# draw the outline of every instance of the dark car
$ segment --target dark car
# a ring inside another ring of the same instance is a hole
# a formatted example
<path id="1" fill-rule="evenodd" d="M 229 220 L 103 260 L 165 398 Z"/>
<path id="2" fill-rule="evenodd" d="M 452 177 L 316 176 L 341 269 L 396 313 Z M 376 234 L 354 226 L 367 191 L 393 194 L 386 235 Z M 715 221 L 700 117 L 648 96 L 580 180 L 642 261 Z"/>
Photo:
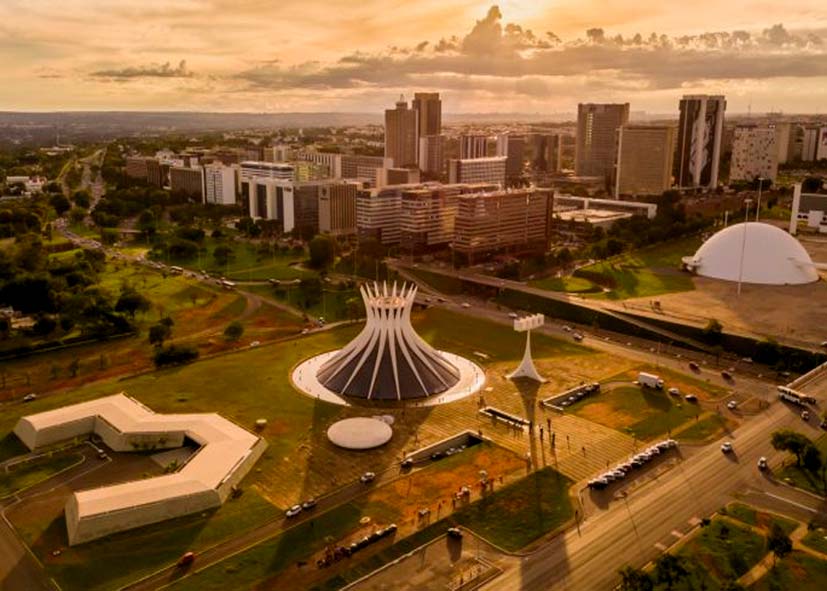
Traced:
<path id="1" fill-rule="evenodd" d="M 182 555 L 178 561 L 176 566 L 180 568 L 184 568 L 190 566 L 194 562 L 195 558 L 195 552 L 189 551 Z"/>

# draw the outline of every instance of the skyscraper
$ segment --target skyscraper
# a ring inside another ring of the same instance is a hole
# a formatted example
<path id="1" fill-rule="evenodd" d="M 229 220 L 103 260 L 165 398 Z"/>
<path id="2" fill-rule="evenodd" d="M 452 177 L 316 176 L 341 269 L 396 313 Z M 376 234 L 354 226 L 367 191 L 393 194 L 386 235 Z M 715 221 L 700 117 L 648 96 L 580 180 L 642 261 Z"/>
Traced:
<path id="1" fill-rule="evenodd" d="M 474 134 L 464 134 L 459 137 L 460 149 L 460 159 L 464 160 L 466 159 L 483 158 L 487 157 L 487 136 Z"/>
<path id="2" fill-rule="evenodd" d="M 575 159 L 575 172 L 577 176 L 591 176 L 603 178 L 608 188 L 616 160 L 616 134 L 618 129 L 629 122 L 629 103 L 615 104 L 582 104 L 578 104 L 578 114 Z"/>
<path id="3" fill-rule="evenodd" d="M 617 144 L 618 148 L 617 165 L 615 172 L 615 197 L 622 195 L 659 195 L 670 188 L 671 184 L 675 146 L 675 128 L 670 126 L 625 125 L 619 128 Z"/>
<path id="4" fill-rule="evenodd" d="M 449 183 L 453 184 L 458 183 L 494 183 L 504 188 L 506 180 L 506 165 L 507 157 L 494 157 L 467 159 L 451 159 L 449 162 Z"/>
<path id="5" fill-rule="evenodd" d="M 442 104 L 440 98 L 439 93 L 425 93 L 419 92 L 414 95 L 412 103 L 412 108 L 417 114 L 418 123 L 417 126 L 419 137 L 438 135 L 442 134 L 441 125 L 441 110 Z"/>
<path id="6" fill-rule="evenodd" d="M 717 187 L 724 117 L 726 102 L 724 96 L 696 95 L 685 95 L 680 102 L 680 115 L 678 131 L 678 143 L 675 164 L 675 179 L 678 187 L 694 187 L 713 188 Z"/>
<path id="7" fill-rule="evenodd" d="M 417 167 L 418 147 L 418 130 L 417 111 L 410 108 L 402 95 L 394 108 L 385 111 L 385 157 L 393 159 L 393 166 L 398 167 Z"/>
<path id="8" fill-rule="evenodd" d="M 506 157 L 506 178 L 509 183 L 519 180 L 522 175 L 523 163 L 525 151 L 525 137 L 521 135 L 516 135 L 509 133 L 504 133 L 497 136 L 496 155 Z"/>
<path id="9" fill-rule="evenodd" d="M 444 173 L 444 159 L 445 139 L 445 135 L 428 135 L 419 137 L 419 168 L 428 178 L 437 178 Z"/>

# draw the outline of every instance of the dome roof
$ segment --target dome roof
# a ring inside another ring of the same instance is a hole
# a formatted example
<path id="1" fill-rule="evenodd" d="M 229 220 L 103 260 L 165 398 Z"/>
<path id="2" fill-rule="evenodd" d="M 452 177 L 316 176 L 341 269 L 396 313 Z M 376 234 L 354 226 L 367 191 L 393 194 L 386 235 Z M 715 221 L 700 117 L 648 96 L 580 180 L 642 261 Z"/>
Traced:
<path id="1" fill-rule="evenodd" d="M 733 281 L 741 280 L 746 283 L 773 285 L 804 284 L 817 281 L 819 277 L 809 255 L 800 243 L 791 235 L 775 226 L 759 222 L 746 222 L 730 226 L 718 232 L 706 241 L 692 257 L 686 257 L 683 262 L 700 276 Z M 743 250 L 743 269 L 741 273 L 741 254 Z"/>

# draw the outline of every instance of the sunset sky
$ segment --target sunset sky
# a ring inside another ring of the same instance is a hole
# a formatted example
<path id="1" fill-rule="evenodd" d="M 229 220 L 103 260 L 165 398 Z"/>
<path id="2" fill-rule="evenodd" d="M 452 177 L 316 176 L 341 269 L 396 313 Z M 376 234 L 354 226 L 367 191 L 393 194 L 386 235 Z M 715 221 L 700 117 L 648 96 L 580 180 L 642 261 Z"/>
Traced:
<path id="1" fill-rule="evenodd" d="M 634 111 L 673 112 L 680 94 L 695 92 L 726 93 L 730 112 L 777 110 L 818 113 L 827 110 L 827 2 L 823 0 L 770 1 L 766 0 L 638 0 L 506 0 L 498 3 L 463 0 L 103 0 L 0 0 L 0 62 L 4 79 L 0 87 L 0 110 L 91 110 L 336 111 L 371 112 L 391 105 L 399 94 L 422 90 L 442 91 L 445 112 L 572 112 L 578 101 L 630 101 Z"/>

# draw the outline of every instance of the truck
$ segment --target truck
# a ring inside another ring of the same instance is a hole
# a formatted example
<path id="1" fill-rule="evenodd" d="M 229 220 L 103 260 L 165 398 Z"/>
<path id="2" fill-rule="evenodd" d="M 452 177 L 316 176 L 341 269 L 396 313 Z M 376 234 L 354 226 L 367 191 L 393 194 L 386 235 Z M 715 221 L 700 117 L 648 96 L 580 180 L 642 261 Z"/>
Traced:
<path id="1" fill-rule="evenodd" d="M 646 387 L 657 389 L 663 389 L 664 383 L 662 379 L 657 375 L 644 372 L 640 372 L 638 376 L 638 382 L 641 386 Z"/>

